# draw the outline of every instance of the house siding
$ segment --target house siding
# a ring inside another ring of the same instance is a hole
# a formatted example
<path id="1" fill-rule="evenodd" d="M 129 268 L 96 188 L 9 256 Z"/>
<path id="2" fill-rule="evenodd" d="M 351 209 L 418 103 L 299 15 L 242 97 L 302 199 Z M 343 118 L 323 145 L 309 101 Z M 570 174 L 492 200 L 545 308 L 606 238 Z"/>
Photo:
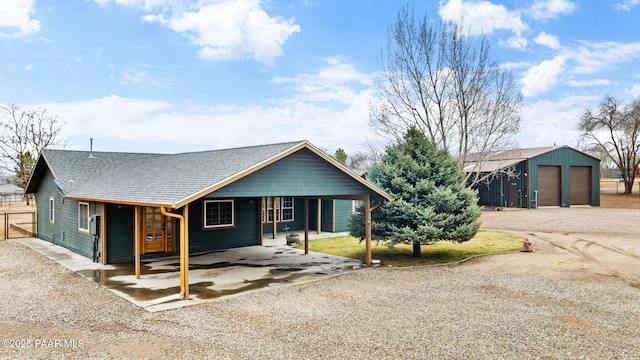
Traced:
<path id="1" fill-rule="evenodd" d="M 106 204 L 106 249 L 107 263 L 119 263 L 132 261 L 134 257 L 134 206 L 110 204 Z"/>
<path id="2" fill-rule="evenodd" d="M 322 200 L 321 211 L 322 216 L 321 221 L 321 231 L 328 232 L 334 232 L 334 204 L 333 200 L 328 200 L 324 199 Z"/>
<path id="3" fill-rule="evenodd" d="M 318 196 L 363 195 L 363 185 L 343 172 L 320 159 L 317 155 L 306 149 L 302 149 L 228 185 L 204 197 L 247 197 L 270 196 L 295 196 L 299 197 L 306 196 L 311 197 Z"/>
<path id="4" fill-rule="evenodd" d="M 189 252 L 194 253 L 255 245 L 259 245 L 260 215 L 260 198 L 235 198 L 235 227 L 231 228 L 209 229 L 204 229 L 203 222 L 203 200 L 199 200 L 192 202 L 189 206 Z"/>
<path id="5" fill-rule="evenodd" d="M 276 224 L 277 232 L 283 232 L 286 225 L 289 229 L 289 231 L 304 231 L 304 198 L 294 198 L 294 221 L 279 222 Z M 273 223 L 267 222 L 262 224 L 262 233 L 269 234 L 273 232 Z M 312 221 L 311 216 L 309 219 L 310 223 Z M 261 218 L 261 212 L 260 215 Z"/>
<path id="6" fill-rule="evenodd" d="M 344 232 L 348 231 L 348 225 L 349 217 L 352 212 L 353 206 L 353 200 L 335 200 L 335 232 Z"/>
<path id="7" fill-rule="evenodd" d="M 63 199 L 54 182 L 54 179 L 51 173 L 47 171 L 36 193 L 37 202 L 41 205 L 37 207 L 37 219 L 38 238 L 64 247 L 76 253 L 89 258 L 93 258 L 94 248 L 94 238 L 92 234 L 82 232 L 78 230 L 78 201 L 73 200 Z M 48 201 L 53 195 L 55 216 L 53 223 L 49 222 L 48 209 Z M 101 211 L 101 207 L 98 203 L 89 202 L 89 211 L 90 215 L 100 215 Z"/>

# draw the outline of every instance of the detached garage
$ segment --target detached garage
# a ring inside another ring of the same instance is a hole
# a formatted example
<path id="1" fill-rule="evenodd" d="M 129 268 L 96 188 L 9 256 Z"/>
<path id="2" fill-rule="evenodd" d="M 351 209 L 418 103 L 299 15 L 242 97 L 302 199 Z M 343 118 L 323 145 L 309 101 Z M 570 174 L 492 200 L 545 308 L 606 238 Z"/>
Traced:
<path id="1" fill-rule="evenodd" d="M 599 170 L 600 160 L 594 157 L 567 146 L 548 147 L 512 150 L 496 152 L 484 157 L 482 161 L 477 160 L 478 156 L 473 154 L 469 156 L 464 168 L 466 172 L 476 171 L 488 173 L 496 172 L 489 182 L 475 186 L 478 192 L 480 205 L 503 207 L 530 208 L 549 206 L 565 207 L 581 205 L 600 206 Z"/>

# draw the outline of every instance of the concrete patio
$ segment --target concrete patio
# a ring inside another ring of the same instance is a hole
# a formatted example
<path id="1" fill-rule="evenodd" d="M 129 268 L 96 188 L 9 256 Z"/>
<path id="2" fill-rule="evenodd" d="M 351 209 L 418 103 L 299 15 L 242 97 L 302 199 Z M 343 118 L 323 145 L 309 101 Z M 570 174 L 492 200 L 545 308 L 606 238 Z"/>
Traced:
<path id="1" fill-rule="evenodd" d="M 183 300 L 178 297 L 180 290 L 180 264 L 178 256 L 166 257 L 142 261 L 141 278 L 136 281 L 133 263 L 102 266 L 64 248 L 36 238 L 28 238 L 15 240 L 42 254 L 84 277 L 101 285 L 123 298 L 151 312 L 166 310 L 193 305 L 227 296 L 231 296 L 272 287 L 296 284 L 318 280 L 361 267 L 363 261 L 319 253 L 305 252 L 287 245 L 283 234 L 276 239 L 264 239 L 264 246 L 252 246 L 198 254 L 191 254 L 189 258 L 189 286 L 190 300 Z M 311 235 L 310 239 L 333 236 L 339 236 L 345 234 L 324 233 Z"/>

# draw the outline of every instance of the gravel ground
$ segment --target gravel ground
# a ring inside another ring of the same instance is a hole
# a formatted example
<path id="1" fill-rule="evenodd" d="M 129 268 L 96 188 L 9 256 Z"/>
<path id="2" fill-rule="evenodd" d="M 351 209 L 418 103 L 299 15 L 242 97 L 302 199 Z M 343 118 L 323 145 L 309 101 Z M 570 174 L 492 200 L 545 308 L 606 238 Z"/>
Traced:
<path id="1" fill-rule="evenodd" d="M 545 252 L 519 253 L 480 257 L 457 265 L 395 269 L 363 269 L 317 282 L 250 293 L 213 302 L 159 313 L 148 313 L 26 247 L 11 241 L 0 241 L 0 336 L 2 343 L 0 358 L 36 359 L 77 358 L 202 358 L 225 359 L 255 358 L 276 359 L 304 358 L 315 359 L 338 358 L 371 359 L 525 359 L 640 359 L 640 283 L 633 279 L 540 264 L 546 271 L 523 271 L 523 266 L 536 263 L 536 256 Z"/>

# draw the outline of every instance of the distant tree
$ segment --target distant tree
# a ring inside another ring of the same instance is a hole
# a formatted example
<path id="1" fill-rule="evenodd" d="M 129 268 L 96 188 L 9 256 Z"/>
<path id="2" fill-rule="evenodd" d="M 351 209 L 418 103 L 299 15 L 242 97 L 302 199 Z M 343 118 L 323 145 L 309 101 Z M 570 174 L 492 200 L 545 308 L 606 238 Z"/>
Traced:
<path id="1" fill-rule="evenodd" d="M 359 151 L 348 156 L 347 167 L 353 170 L 365 170 L 369 168 L 375 161 L 373 155 L 367 152 L 363 151 Z"/>
<path id="2" fill-rule="evenodd" d="M 605 96 L 597 111 L 587 108 L 580 118 L 578 128 L 581 132 L 581 140 L 588 149 L 596 153 L 601 154 L 612 161 L 619 170 L 625 185 L 625 194 L 631 194 L 636 175 L 636 170 L 640 162 L 640 100 L 634 100 L 629 104 L 625 104 L 611 96 Z"/>
<path id="3" fill-rule="evenodd" d="M 59 145 L 65 146 L 66 140 L 57 139 L 63 126 L 57 116 L 48 115 L 46 110 L 39 108 L 35 109 L 21 110 L 18 105 L 12 103 L 5 106 L 0 106 L 0 150 L 1 168 L 5 171 L 12 174 L 12 184 L 24 188 L 29 179 L 37 157 L 41 150 L 48 146 Z"/>
<path id="4" fill-rule="evenodd" d="M 466 183 L 470 187 L 496 175 L 479 171 L 483 161 L 490 153 L 515 146 L 512 136 L 520 130 L 522 99 L 514 74 L 504 66 L 491 59 L 489 41 L 485 35 L 474 36 L 465 32 L 462 27 L 448 23 L 431 23 L 425 15 L 421 20 L 414 18 L 413 10 L 405 6 L 398 13 L 396 21 L 389 31 L 386 45 L 381 52 L 382 73 L 379 83 L 379 100 L 371 105 L 370 124 L 378 133 L 398 142 L 407 130 L 413 127 L 424 133 L 438 148 L 446 150 L 458 160 L 461 170 L 464 165 L 468 154 L 475 154 L 474 166 L 466 175 Z"/>
<path id="5" fill-rule="evenodd" d="M 333 158 L 341 164 L 345 166 L 347 166 L 347 160 L 348 156 L 346 152 L 342 148 L 338 148 L 335 152 L 333 156 Z"/>
<path id="6" fill-rule="evenodd" d="M 396 199 L 384 204 L 372 213 L 372 238 L 384 242 L 389 246 L 407 242 L 413 244 L 413 256 L 420 256 L 420 246 L 441 240 L 463 242 L 473 238 L 481 225 L 477 221 L 481 212 L 475 191 L 465 187 L 464 176 L 455 160 L 450 157 L 446 150 L 439 150 L 419 129 L 409 128 L 402 141 L 387 148 L 381 163 L 372 166 L 368 174 L 369 180 Z M 362 240 L 365 236 L 364 219 L 364 204 L 360 204 L 356 212 L 351 215 L 348 226 L 351 235 Z"/>

